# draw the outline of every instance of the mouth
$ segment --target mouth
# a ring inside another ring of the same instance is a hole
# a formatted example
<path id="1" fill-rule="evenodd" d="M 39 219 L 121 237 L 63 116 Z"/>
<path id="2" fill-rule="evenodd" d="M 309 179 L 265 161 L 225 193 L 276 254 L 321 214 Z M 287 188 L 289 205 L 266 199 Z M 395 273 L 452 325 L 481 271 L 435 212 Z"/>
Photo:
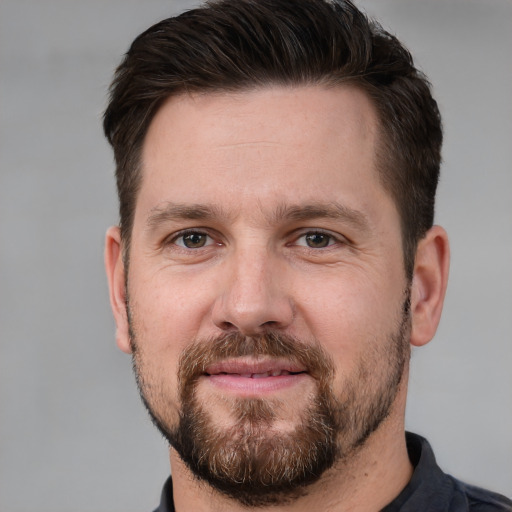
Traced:
<path id="1" fill-rule="evenodd" d="M 263 360 L 235 359 L 216 363 L 207 367 L 203 376 L 209 382 L 217 388 L 243 395 L 259 395 L 273 392 L 298 385 L 301 381 L 309 375 L 307 369 L 292 361 L 271 359 Z"/>
<path id="2" fill-rule="evenodd" d="M 235 377 L 251 378 L 255 379 L 271 377 L 277 377 L 285 375 L 296 375 L 303 372 L 290 372 L 286 370 L 271 370 L 273 371 L 268 371 L 260 373 L 237 373 L 221 372 L 214 374 L 205 374 L 210 376 L 213 375 L 231 375 Z"/>
<path id="3" fill-rule="evenodd" d="M 257 378 L 276 377 L 284 375 L 290 375 L 303 373 L 307 373 L 307 369 L 296 363 L 283 359 L 262 359 L 239 358 L 218 362 L 210 365 L 206 367 L 205 374 L 209 376 L 218 375 L 232 375 L 250 378 Z"/>

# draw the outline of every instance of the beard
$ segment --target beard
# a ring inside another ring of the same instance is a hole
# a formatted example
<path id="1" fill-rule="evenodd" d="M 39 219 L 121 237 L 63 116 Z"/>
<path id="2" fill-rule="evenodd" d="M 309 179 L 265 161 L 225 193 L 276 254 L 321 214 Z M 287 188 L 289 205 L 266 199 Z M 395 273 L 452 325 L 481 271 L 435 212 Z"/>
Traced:
<path id="1" fill-rule="evenodd" d="M 129 314 L 134 370 L 141 398 L 155 425 L 194 475 L 224 495 L 248 507 L 284 504 L 308 493 L 306 488 L 336 464 L 348 463 L 388 416 L 397 395 L 410 356 L 409 337 L 410 329 L 409 308 L 410 300 L 407 292 L 400 321 L 392 334 L 369 343 L 370 349 L 358 362 L 354 372 L 343 380 L 343 388 L 336 393 L 333 387 L 335 369 L 332 359 L 316 341 L 306 342 L 277 331 L 269 331 L 259 336 L 249 337 L 234 333 L 192 343 L 181 354 L 178 371 L 179 403 L 177 419 L 168 412 L 175 407 L 158 378 L 152 373 L 141 349 Z M 206 372 L 208 366 L 219 361 L 243 356 L 284 358 L 305 368 L 316 384 L 314 391 L 304 398 L 305 403 L 290 431 L 283 432 L 275 428 L 275 423 L 282 416 L 281 409 L 291 407 L 274 398 L 234 398 L 227 400 L 231 421 L 230 426 L 216 424 L 214 407 L 198 395 L 198 381 Z"/>

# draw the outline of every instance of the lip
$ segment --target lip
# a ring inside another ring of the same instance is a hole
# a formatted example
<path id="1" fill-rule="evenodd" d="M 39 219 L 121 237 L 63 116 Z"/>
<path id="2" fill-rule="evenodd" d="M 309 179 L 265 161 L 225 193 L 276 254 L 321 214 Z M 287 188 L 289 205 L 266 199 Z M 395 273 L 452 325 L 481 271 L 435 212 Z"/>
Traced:
<path id="1" fill-rule="evenodd" d="M 274 392 L 296 386 L 305 379 L 310 377 L 305 368 L 298 364 L 284 359 L 255 359 L 239 358 L 231 360 L 221 361 L 208 366 L 202 378 L 212 385 L 225 391 L 230 391 L 243 396 L 255 396 Z"/>
<path id="2" fill-rule="evenodd" d="M 207 366 L 205 372 L 208 376 L 222 374 L 236 374 L 241 375 L 254 374 L 273 373 L 282 371 L 290 373 L 301 373 L 307 371 L 305 367 L 299 364 L 283 358 L 260 358 L 256 359 L 250 358 L 236 358 L 217 362 Z"/>

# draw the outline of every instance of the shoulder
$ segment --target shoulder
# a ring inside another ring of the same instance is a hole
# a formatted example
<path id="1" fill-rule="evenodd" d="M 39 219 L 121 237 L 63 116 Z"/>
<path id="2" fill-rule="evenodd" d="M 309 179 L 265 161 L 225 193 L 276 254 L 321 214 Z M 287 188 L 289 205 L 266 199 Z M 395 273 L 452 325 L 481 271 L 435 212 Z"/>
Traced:
<path id="1" fill-rule="evenodd" d="M 506 497 L 500 494 L 478 487 L 464 483 L 452 477 L 455 483 L 455 488 L 457 492 L 463 495 L 467 503 L 468 509 L 471 512 L 512 512 L 512 501 Z"/>
<path id="2" fill-rule="evenodd" d="M 406 438 L 409 457 L 415 469 L 411 480 L 408 485 L 391 505 L 391 506 L 383 510 L 387 512 L 417 512 L 421 510 L 431 512 L 512 512 L 512 501 L 504 496 L 463 482 L 444 472 L 437 464 L 432 448 L 426 439 L 415 434 L 407 433 Z"/>
<path id="3" fill-rule="evenodd" d="M 172 478 L 173 477 L 169 476 L 164 485 L 162 491 L 160 504 L 158 508 L 153 511 L 155 512 L 175 512 L 173 496 L 173 485 Z"/>

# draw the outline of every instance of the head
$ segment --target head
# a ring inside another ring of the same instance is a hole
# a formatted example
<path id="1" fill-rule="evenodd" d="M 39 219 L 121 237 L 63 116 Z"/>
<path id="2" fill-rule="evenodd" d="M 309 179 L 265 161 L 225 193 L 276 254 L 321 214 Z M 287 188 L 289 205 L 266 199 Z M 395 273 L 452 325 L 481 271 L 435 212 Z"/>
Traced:
<path id="1" fill-rule="evenodd" d="M 312 85 L 337 86 L 349 84 L 364 92 L 371 101 L 378 116 L 379 129 L 377 166 L 382 184 L 394 200 L 400 214 L 405 272 L 411 278 L 417 243 L 433 224 L 435 195 L 441 158 L 442 131 L 439 112 L 425 76 L 415 68 L 410 54 L 398 40 L 364 15 L 350 1 L 302 0 L 298 2 L 283 0 L 256 1 L 255 0 L 213 2 L 156 24 L 136 38 L 117 70 L 111 89 L 110 102 L 104 116 L 104 131 L 114 150 L 120 210 L 120 224 L 127 262 L 135 207 L 142 176 L 141 153 L 147 131 L 155 114 L 167 98 L 186 93 L 234 92 L 275 85 Z"/>
<path id="2" fill-rule="evenodd" d="M 120 348 L 133 354 L 135 371 L 142 397 L 152 417 L 183 463 L 218 491 L 250 507 L 281 503 L 301 496 L 327 472 L 347 466 L 378 432 L 394 432 L 403 414 L 410 342 L 419 345 L 431 339 L 439 318 L 446 282 L 447 256 L 445 232 L 431 228 L 441 140 L 440 118 L 426 81 L 413 66 L 410 56 L 397 40 L 369 21 L 349 2 L 263 0 L 216 2 L 155 25 L 136 39 L 116 74 L 105 119 L 105 131 L 115 150 L 122 225 L 107 234 L 107 267 Z"/>

